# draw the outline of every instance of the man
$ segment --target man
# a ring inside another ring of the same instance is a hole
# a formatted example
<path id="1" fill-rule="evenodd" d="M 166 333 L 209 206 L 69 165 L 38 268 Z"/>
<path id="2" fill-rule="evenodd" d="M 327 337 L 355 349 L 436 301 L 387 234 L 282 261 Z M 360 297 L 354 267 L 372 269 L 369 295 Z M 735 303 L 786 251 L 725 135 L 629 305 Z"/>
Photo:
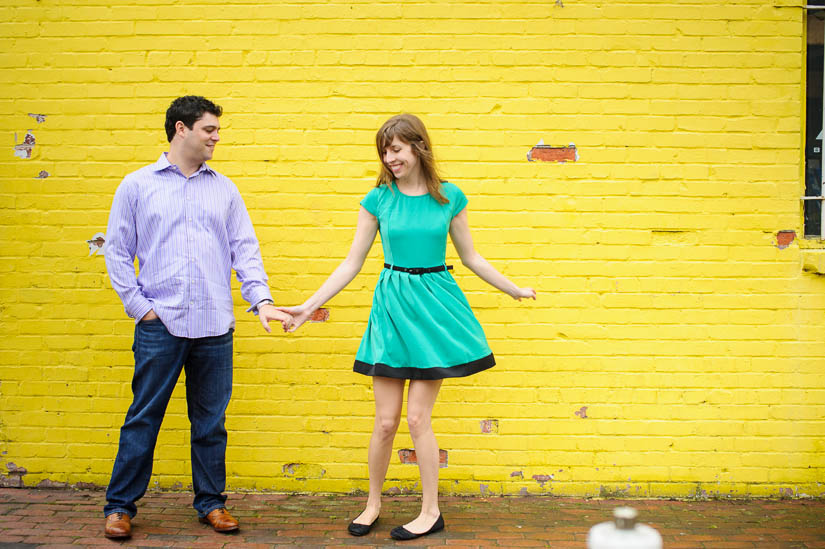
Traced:
<path id="1" fill-rule="evenodd" d="M 241 284 L 241 295 L 258 315 L 265 330 L 270 333 L 269 320 L 281 321 L 286 329 L 292 317 L 274 308 L 256 237 L 243 201 L 234 183 L 208 166 L 219 138 L 221 107 L 202 97 L 186 96 L 174 100 L 167 111 L 165 126 L 170 147 L 155 163 L 126 176 L 115 193 L 108 224 L 105 260 L 112 284 L 125 306 L 126 313 L 136 320 L 133 346 L 135 369 L 132 382 L 133 400 L 121 430 L 119 447 L 107 493 L 105 537 L 116 539 L 131 536 L 131 519 L 137 513 L 135 502 L 144 494 L 151 476 L 154 447 L 165 410 L 182 368 L 186 371 L 186 399 L 191 428 L 191 452 L 194 505 L 201 521 L 224 533 L 238 529 L 238 521 L 225 510 L 225 452 L 227 439 L 224 421 L 232 384 L 233 306 L 230 283 L 233 268 Z M 135 274 L 134 257 L 139 259 L 139 276 Z"/>

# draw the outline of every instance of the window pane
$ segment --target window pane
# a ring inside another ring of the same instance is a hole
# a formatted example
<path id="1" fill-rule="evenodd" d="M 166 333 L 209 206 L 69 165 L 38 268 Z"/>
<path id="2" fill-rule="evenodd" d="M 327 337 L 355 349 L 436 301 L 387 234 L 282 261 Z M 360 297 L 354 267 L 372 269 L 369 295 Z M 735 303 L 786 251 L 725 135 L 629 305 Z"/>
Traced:
<path id="1" fill-rule="evenodd" d="M 822 182 L 821 149 L 823 142 L 821 138 L 817 139 L 823 131 L 823 33 L 825 10 L 808 11 L 808 33 L 806 79 L 807 83 L 805 163 L 805 196 L 822 196 Z M 810 237 L 822 237 L 821 215 L 822 201 L 807 200 L 803 202 L 804 214 L 804 235 Z"/>
<path id="2" fill-rule="evenodd" d="M 820 237 L 821 233 L 821 215 L 822 201 L 806 200 L 804 203 L 804 216 L 805 236 Z M 820 158 L 806 158 L 806 174 L 805 183 L 806 187 L 805 192 L 805 196 L 821 196 L 822 186 Z"/>

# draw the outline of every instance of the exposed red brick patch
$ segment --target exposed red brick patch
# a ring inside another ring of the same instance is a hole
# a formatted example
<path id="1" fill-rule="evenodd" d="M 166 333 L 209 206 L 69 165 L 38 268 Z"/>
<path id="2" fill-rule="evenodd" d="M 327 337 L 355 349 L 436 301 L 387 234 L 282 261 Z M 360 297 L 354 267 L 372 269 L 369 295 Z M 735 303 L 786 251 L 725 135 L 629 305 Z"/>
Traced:
<path id="1" fill-rule="evenodd" d="M 783 230 L 777 232 L 776 239 L 776 246 L 780 249 L 785 249 L 795 240 L 796 236 L 795 231 L 791 230 Z"/>
<path id="2" fill-rule="evenodd" d="M 573 414 L 583 419 L 588 417 L 586 411 L 587 413 L 587 406 L 583 406 Z"/>
<path id="3" fill-rule="evenodd" d="M 540 486 L 544 487 L 545 484 L 550 481 L 553 480 L 554 476 L 552 475 L 547 475 L 541 474 L 543 475 L 533 475 L 532 477 Z"/>
<path id="4" fill-rule="evenodd" d="M 484 420 L 481 420 L 480 424 L 481 426 L 481 432 L 485 434 L 496 433 L 500 432 L 499 431 L 498 419 L 488 419 Z"/>
<path id="5" fill-rule="evenodd" d="M 329 319 L 329 309 L 325 308 L 319 308 L 310 316 L 309 321 L 312 322 L 324 322 Z"/>
<path id="6" fill-rule="evenodd" d="M 574 162 L 578 160 L 578 153 L 575 145 L 557 147 L 545 145 L 537 145 L 533 147 L 527 155 L 528 161 L 561 162 Z"/>
<path id="7" fill-rule="evenodd" d="M 400 449 L 397 453 L 402 464 L 417 464 L 417 457 L 414 449 Z M 439 468 L 446 468 L 448 465 L 448 453 L 444 450 L 439 450 Z"/>

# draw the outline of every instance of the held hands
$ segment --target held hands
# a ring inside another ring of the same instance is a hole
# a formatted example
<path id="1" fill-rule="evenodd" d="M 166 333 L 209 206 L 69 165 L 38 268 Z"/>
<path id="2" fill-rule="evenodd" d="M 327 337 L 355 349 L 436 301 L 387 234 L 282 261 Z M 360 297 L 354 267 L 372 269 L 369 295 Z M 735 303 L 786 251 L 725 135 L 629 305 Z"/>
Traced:
<path id="1" fill-rule="evenodd" d="M 534 289 L 527 287 L 529 288 L 517 288 L 515 292 L 511 296 L 515 300 L 519 301 L 523 298 L 531 298 L 536 301 L 536 293 Z"/>
<path id="2" fill-rule="evenodd" d="M 270 304 L 265 304 L 258 307 L 258 316 L 261 323 L 267 333 L 272 332 L 268 321 L 273 320 L 281 322 L 284 331 L 287 331 L 289 327 L 294 321 L 291 315 Z"/>
<path id="3" fill-rule="evenodd" d="M 278 307 L 278 310 L 287 315 L 291 315 L 291 325 L 284 326 L 285 331 L 294 332 L 311 317 L 313 311 L 302 305 L 303 306 L 285 307 Z"/>

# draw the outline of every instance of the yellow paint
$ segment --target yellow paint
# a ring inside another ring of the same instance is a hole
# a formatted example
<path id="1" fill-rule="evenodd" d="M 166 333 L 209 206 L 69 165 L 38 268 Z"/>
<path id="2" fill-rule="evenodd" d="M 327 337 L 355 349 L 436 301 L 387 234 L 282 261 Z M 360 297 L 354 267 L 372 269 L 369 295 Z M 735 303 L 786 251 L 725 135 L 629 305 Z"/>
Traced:
<path id="1" fill-rule="evenodd" d="M 377 176 L 373 134 L 389 114 L 417 112 L 428 125 L 445 173 L 467 193 L 475 242 L 481 253 L 517 283 L 537 287 L 539 301 L 520 304 L 486 286 L 460 265 L 451 247 L 448 260 L 485 328 L 499 365 L 488 373 L 444 383 L 434 425 L 450 465 L 440 471 L 443 493 L 663 496 L 825 496 L 825 287 L 818 241 L 801 242 L 804 16 L 797 2 L 610 2 L 481 2 L 365 3 L 302 1 L 286 4 L 181 1 L 170 5 L 8 0 L 2 7 L 0 108 L 6 140 L 0 160 L 0 471 L 24 467 L 23 482 L 108 483 L 119 429 L 130 400 L 132 326 L 108 281 L 102 256 L 89 256 L 86 241 L 105 227 L 113 192 L 123 175 L 155 160 L 166 147 L 162 116 L 172 97 L 188 93 L 206 94 L 224 107 L 222 138 L 213 166 L 237 182 L 255 224 L 277 303 L 297 304 L 320 285 L 349 249 L 359 200 Z M 369 380 L 350 371 L 382 260 L 376 244 L 360 276 L 329 304 L 331 319 L 290 336 L 264 334 L 236 293 L 235 387 L 228 420 L 228 489 L 324 492 L 367 490 L 366 451 L 373 411 Z M 158 444 L 152 487 L 189 486 L 188 425 L 181 383 L 170 404 Z M 527 161 L 526 154 L 540 140 L 555 146 L 577 145 L 580 161 L 560 164 Z M 418 490 L 416 466 L 399 464 L 395 451 L 386 488 L 399 493 Z M 37 137 L 31 160 L 16 158 L 12 150 L 29 129 Z M 783 251 L 775 246 L 777 230 L 796 230 L 797 239 Z M 403 424 L 394 449 L 413 447 Z M 482 433 L 480 421 L 498 419 L 498 432 Z M 29 113 L 47 115 L 40 124 Z"/>

